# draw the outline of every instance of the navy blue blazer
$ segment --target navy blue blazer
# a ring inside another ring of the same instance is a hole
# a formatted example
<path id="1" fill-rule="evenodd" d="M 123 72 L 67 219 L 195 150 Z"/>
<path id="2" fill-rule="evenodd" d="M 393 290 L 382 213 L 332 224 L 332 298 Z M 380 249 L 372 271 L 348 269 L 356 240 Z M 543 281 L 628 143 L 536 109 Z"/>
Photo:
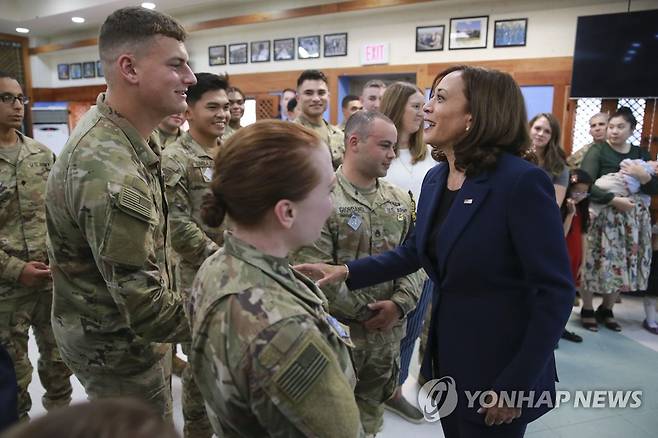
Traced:
<path id="1" fill-rule="evenodd" d="M 439 164 L 429 171 L 424 180 L 418 204 L 416 226 L 402 246 L 382 254 L 349 262 L 348 288 L 355 289 L 393 279 L 423 268 L 435 284 L 435 303 L 426 359 L 432 359 L 433 378 L 449 376 L 455 379 L 458 391 L 460 414 L 475 422 L 483 422 L 483 415 L 476 413 L 479 406 L 467 407 L 464 391 L 549 391 L 553 399 L 557 376 L 553 352 L 570 314 L 575 294 L 560 214 L 555 199 L 554 188 L 545 171 L 518 157 L 503 153 L 495 169 L 465 180 L 440 229 L 436 248 L 430 248 L 428 243 L 438 203 L 447 181 L 448 164 Z M 545 403 L 539 408 L 523 409 L 520 421 L 529 422 L 544 414 L 551 408 Z M 436 254 L 437 265 L 432 265 L 427 255 L 431 251 Z"/>

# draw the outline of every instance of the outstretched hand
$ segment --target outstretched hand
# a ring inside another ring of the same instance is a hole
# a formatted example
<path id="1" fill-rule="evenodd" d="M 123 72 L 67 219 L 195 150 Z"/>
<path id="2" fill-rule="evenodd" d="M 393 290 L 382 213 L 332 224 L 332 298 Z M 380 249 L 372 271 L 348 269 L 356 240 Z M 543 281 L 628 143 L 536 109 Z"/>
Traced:
<path id="1" fill-rule="evenodd" d="M 348 271 L 345 265 L 332 265 L 321 263 L 307 263 L 293 266 L 294 269 L 315 281 L 317 286 L 321 287 L 328 284 L 335 284 L 346 280 Z"/>

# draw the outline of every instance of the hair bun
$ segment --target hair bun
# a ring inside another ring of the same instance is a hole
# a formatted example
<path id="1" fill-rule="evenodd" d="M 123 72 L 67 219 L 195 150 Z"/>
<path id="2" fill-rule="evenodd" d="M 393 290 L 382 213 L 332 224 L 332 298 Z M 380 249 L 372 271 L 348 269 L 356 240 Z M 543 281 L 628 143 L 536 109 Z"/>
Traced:
<path id="1" fill-rule="evenodd" d="M 204 223 L 211 227 L 218 227 L 223 223 L 226 213 L 226 206 L 223 200 L 218 196 L 212 193 L 207 193 L 203 198 L 201 209 L 201 217 Z"/>

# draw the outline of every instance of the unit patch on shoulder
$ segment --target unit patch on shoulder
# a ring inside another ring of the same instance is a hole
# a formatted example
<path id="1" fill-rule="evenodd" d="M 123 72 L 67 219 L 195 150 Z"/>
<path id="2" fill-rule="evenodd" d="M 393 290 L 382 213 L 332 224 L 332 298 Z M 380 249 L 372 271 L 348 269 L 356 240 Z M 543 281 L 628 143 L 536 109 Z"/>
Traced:
<path id="1" fill-rule="evenodd" d="M 325 355 L 319 351 L 317 347 L 311 343 L 305 347 L 302 352 L 275 381 L 279 387 L 292 401 L 297 402 L 302 398 L 313 385 L 328 365 L 329 361 Z"/>

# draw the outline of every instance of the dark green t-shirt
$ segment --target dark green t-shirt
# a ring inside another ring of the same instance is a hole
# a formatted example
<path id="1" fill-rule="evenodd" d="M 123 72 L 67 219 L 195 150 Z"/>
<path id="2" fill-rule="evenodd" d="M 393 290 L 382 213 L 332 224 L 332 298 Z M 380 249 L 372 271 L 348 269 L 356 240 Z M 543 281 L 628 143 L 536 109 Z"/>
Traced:
<path id="1" fill-rule="evenodd" d="M 616 151 L 606 142 L 592 145 L 584 157 L 580 168 L 585 171 L 592 177 L 594 181 L 605 174 L 614 173 L 619 171 L 621 161 L 625 159 L 641 159 L 645 161 L 649 161 L 650 157 L 649 152 L 639 147 L 631 145 L 629 152 L 625 154 L 620 153 Z M 601 189 L 593 185 L 591 192 L 591 201 L 596 203 L 605 204 L 609 203 L 615 196 L 613 193 Z M 650 195 L 658 194 L 658 179 L 655 175 L 648 183 L 641 186 L 641 192 Z"/>

